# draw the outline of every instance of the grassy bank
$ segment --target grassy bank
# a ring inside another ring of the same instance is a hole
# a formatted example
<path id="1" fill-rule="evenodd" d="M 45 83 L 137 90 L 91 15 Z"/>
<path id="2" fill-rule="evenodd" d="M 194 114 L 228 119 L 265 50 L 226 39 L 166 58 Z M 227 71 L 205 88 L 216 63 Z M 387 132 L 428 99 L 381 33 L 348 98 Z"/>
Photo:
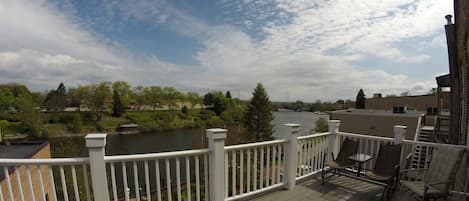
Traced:
<path id="1" fill-rule="evenodd" d="M 94 113 L 90 112 L 67 112 L 43 113 L 44 123 L 44 131 L 47 137 L 61 136 L 80 135 L 92 132 L 101 132 L 114 133 L 120 125 L 133 123 L 138 125 L 139 132 L 151 132 L 183 128 L 203 128 L 221 126 L 230 121 L 229 119 L 223 119 L 210 110 L 195 109 L 183 111 L 178 110 L 168 111 L 130 111 L 125 113 L 120 117 L 113 117 L 110 113 L 104 112 L 99 121 L 96 121 L 96 117 Z M 23 132 L 17 122 L 2 120 L 1 125 L 3 133 L 12 135 Z"/>

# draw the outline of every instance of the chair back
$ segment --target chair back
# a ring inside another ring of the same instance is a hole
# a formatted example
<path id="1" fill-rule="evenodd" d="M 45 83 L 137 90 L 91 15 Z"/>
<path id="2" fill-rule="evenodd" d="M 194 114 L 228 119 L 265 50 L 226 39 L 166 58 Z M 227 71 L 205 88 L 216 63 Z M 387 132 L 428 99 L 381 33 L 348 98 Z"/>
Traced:
<path id="1" fill-rule="evenodd" d="M 341 164 L 352 164 L 356 163 L 354 161 L 349 159 L 348 157 L 358 153 L 358 145 L 359 145 L 358 141 L 349 139 L 350 138 L 345 138 L 345 140 L 343 142 L 339 152 L 336 158 L 336 162 L 340 163 Z"/>
<path id="2" fill-rule="evenodd" d="M 437 148 L 434 152 L 431 161 L 430 166 L 426 173 L 425 173 L 423 181 L 428 184 L 448 181 L 452 183 L 445 183 L 431 186 L 435 188 L 442 192 L 448 192 L 451 185 L 455 178 L 456 172 L 461 162 L 462 156 L 464 152 L 464 149 L 458 148 L 454 148 L 446 146 L 442 146 Z"/>
<path id="3" fill-rule="evenodd" d="M 375 162 L 374 171 L 378 174 L 382 176 L 395 176 L 397 173 L 396 166 L 398 166 L 400 162 L 402 143 L 397 144 L 393 144 L 388 143 L 384 144 L 381 144 L 379 150 L 378 155 Z"/>

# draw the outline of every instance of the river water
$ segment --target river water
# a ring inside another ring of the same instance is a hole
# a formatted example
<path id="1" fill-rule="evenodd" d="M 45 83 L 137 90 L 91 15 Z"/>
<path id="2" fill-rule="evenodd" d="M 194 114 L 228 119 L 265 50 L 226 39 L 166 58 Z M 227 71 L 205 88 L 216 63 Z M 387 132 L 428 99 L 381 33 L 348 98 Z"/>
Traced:
<path id="1" fill-rule="evenodd" d="M 153 133 L 148 133 L 125 135 L 107 135 L 106 155 L 119 155 L 126 154 L 149 153 L 184 150 L 201 148 L 206 146 L 206 138 L 203 129 L 176 129 L 176 130 Z M 314 129 L 315 122 L 318 118 L 323 117 L 327 119 L 327 115 L 319 115 L 309 112 L 280 111 L 274 113 L 274 137 L 278 139 L 284 137 L 288 130 L 283 124 L 288 123 L 297 123 L 302 125 L 300 132 L 302 135 L 309 134 L 310 129 Z M 68 157 L 87 156 L 87 150 L 85 146 L 85 142 L 83 137 L 65 137 L 63 138 L 55 138 L 50 140 L 52 155 L 54 157 Z M 227 144 L 236 144 L 240 142 L 240 138 L 239 134 L 240 128 L 235 125 L 228 127 L 228 135 Z"/>
<path id="2" fill-rule="evenodd" d="M 206 138 L 203 129 L 178 129 L 174 130 L 155 133 L 120 135 L 107 135 L 106 155 L 119 155 L 145 153 L 151 153 L 192 149 L 199 149 L 207 146 Z M 327 115 L 319 115 L 309 112 L 301 112 L 283 111 L 274 113 L 274 126 L 275 131 L 273 136 L 278 139 L 286 136 L 288 129 L 282 124 L 289 123 L 297 123 L 302 125 L 300 132 L 301 135 L 310 134 L 310 129 L 314 129 L 314 122 L 321 117 L 327 118 Z M 84 137 L 64 137 L 50 139 L 51 149 L 51 153 L 53 157 L 85 157 L 89 154 L 85 146 L 85 142 Z M 232 125 L 227 128 L 228 132 L 226 144 L 237 144 L 242 141 L 240 132 L 242 129 L 237 125 Z M 122 198 L 124 194 L 123 173 L 120 171 L 116 171 L 116 184 L 118 197 Z M 127 167 L 126 173 L 128 181 L 134 181 L 132 163 L 126 163 Z M 143 165 L 141 161 L 137 163 L 139 169 L 138 178 L 140 184 L 144 184 Z M 155 164 L 150 162 L 149 166 L 150 172 L 149 177 L 152 184 L 156 182 L 154 172 Z M 174 173 L 177 170 L 173 160 L 170 166 L 171 180 L 176 180 Z M 131 185 L 127 188 L 131 195 L 135 195 L 135 188 Z M 185 164 L 181 163 L 180 171 L 184 173 L 186 168 Z M 190 166 L 190 170 L 194 170 L 194 162 L 191 158 Z M 160 171 L 165 172 L 164 163 L 160 163 Z M 118 170 L 122 170 L 122 164 L 118 163 L 115 168 Z M 161 174 L 161 181 L 166 181 L 166 176 Z M 181 181 L 185 181 L 185 174 L 182 174 Z M 79 186 L 83 186 L 83 181 L 79 180 Z M 152 193 L 155 190 L 155 186 L 151 186 Z M 60 178 L 56 177 L 56 182 L 60 182 Z"/>

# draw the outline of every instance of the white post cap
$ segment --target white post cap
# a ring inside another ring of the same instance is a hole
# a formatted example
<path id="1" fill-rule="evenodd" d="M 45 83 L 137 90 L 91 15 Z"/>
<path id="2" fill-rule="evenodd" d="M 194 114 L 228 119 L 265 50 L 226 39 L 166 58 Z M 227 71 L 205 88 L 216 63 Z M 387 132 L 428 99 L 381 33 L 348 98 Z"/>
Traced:
<path id="1" fill-rule="evenodd" d="M 104 147 L 106 144 L 106 140 L 107 134 L 103 133 L 94 133 L 86 135 L 85 139 L 86 141 L 86 146 L 89 148 L 100 147 Z"/>

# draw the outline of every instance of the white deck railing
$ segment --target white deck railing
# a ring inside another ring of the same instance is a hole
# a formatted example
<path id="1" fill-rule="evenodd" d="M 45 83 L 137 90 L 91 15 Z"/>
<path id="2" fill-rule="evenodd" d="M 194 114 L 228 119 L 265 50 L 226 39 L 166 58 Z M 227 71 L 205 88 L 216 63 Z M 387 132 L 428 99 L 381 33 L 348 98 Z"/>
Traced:
<path id="1" fill-rule="evenodd" d="M 3 167 L 4 178 L 0 183 L 0 201 L 12 200 L 29 201 L 44 201 L 48 198 L 53 201 L 66 200 L 95 200 L 104 201 L 157 200 L 197 201 L 206 200 L 236 200 L 280 188 L 293 189 L 298 180 L 314 175 L 323 169 L 323 159 L 330 160 L 330 152 L 337 153 L 344 138 L 353 138 L 360 142 L 359 152 L 377 156 L 380 144 L 389 142 L 403 143 L 403 152 L 401 158 L 401 167 L 406 167 L 405 156 L 417 150 L 427 150 L 419 155 L 418 165 L 410 164 L 409 168 L 419 168 L 428 167 L 431 162 L 430 157 L 434 149 L 443 146 L 450 146 L 466 150 L 464 146 L 419 142 L 402 139 L 407 129 L 401 126 L 395 126 L 395 138 L 380 137 L 339 132 L 339 121 L 331 120 L 329 124 L 329 132 L 298 137 L 300 124 L 285 124 L 291 129 L 285 139 L 229 146 L 225 146 L 226 129 L 207 129 L 207 135 L 209 144 L 208 149 L 191 150 L 171 152 L 125 155 L 105 156 L 104 152 L 106 135 L 91 134 L 85 140 L 89 151 L 89 158 L 43 159 L 0 159 L 0 167 Z M 465 165 L 451 194 L 456 195 L 468 196 L 469 181 L 467 169 Z M 371 170 L 374 166 L 374 160 L 364 167 Z M 425 149 L 414 149 L 417 145 Z"/>

